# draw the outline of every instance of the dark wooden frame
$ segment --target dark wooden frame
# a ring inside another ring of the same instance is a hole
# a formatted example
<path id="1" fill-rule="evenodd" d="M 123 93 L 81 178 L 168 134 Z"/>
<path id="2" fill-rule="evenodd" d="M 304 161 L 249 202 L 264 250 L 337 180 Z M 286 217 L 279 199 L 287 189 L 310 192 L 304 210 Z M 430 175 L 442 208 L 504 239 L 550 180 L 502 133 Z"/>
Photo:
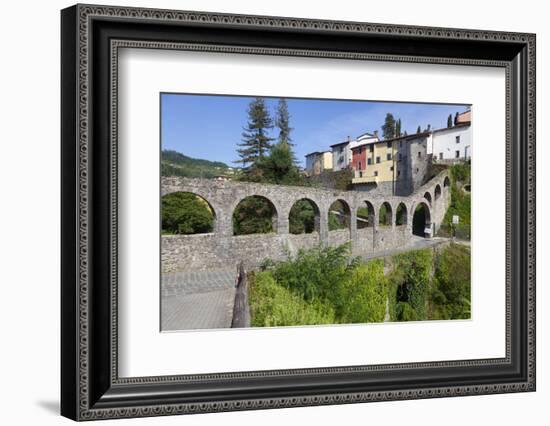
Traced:
<path id="1" fill-rule="evenodd" d="M 62 82 L 62 181 L 61 386 L 61 414 L 76 420 L 283 407 L 525 391 L 535 391 L 535 35 L 527 34 L 251 16 L 83 5 L 77 5 L 61 11 Z M 134 47 L 215 49 L 240 53 L 334 57 L 353 60 L 376 60 L 494 66 L 505 68 L 507 77 L 507 165 L 506 169 L 507 237 L 506 264 L 507 296 L 507 347 L 506 358 L 371 366 L 328 367 L 319 369 L 283 370 L 186 376 L 119 378 L 117 373 L 116 198 L 116 59 L 117 45 Z"/>

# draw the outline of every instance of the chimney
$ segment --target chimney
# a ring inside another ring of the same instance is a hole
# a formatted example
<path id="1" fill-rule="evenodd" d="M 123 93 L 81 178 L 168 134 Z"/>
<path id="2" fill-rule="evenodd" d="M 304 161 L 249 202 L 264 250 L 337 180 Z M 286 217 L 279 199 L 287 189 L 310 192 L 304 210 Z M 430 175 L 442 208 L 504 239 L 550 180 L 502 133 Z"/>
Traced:
<path id="1" fill-rule="evenodd" d="M 378 137 L 378 130 L 374 130 L 374 136 L 377 137 Z"/>

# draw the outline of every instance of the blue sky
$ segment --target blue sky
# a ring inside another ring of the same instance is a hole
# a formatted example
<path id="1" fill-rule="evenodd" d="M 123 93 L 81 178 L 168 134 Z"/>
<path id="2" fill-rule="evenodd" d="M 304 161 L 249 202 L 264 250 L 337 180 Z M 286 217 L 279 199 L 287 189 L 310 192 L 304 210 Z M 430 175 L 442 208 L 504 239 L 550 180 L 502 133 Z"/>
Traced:
<path id="1" fill-rule="evenodd" d="M 382 134 L 380 127 L 383 123 L 386 113 L 392 113 L 396 119 L 401 118 L 403 131 L 414 134 L 419 124 L 424 128 L 430 123 L 433 129 L 446 127 L 448 115 L 466 110 L 469 106 L 463 105 L 405 103 L 367 101 L 352 101 L 287 98 L 291 127 L 295 128 L 291 133 L 297 157 L 303 166 L 305 153 L 328 150 L 330 145 L 343 141 L 349 136 L 353 138 L 363 133 L 377 130 Z M 238 158 L 236 151 L 243 129 L 247 121 L 247 107 L 253 97 L 205 95 L 171 94 L 162 93 L 161 100 L 162 149 L 175 150 L 191 157 L 224 162 L 234 168 Z M 278 98 L 265 98 L 267 105 L 274 118 Z M 277 137 L 278 132 L 275 127 L 272 131 L 272 137 Z"/>

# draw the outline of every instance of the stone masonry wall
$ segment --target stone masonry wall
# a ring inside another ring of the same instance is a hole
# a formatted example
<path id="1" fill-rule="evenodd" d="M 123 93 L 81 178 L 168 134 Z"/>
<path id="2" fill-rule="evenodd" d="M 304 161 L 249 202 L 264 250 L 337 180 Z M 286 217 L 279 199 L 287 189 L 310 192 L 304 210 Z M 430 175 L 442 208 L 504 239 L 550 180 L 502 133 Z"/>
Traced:
<path id="1" fill-rule="evenodd" d="M 450 188 L 446 170 L 424 185 L 414 194 L 407 197 L 385 196 L 356 191 L 339 191 L 314 188 L 271 185 L 184 178 L 162 178 L 162 195 L 177 192 L 192 192 L 204 198 L 212 208 L 216 217 L 214 233 L 190 235 L 163 235 L 161 242 L 162 272 L 216 268 L 225 268 L 242 260 L 249 266 L 256 266 L 264 259 L 282 260 L 304 248 L 313 247 L 319 244 L 338 245 L 351 241 L 353 255 L 361 255 L 401 247 L 411 241 L 413 213 L 420 202 L 428 208 L 430 218 L 426 226 L 438 229 L 444 216 L 450 200 Z M 242 199 L 255 195 L 267 198 L 273 205 L 276 211 L 275 224 L 275 233 L 233 236 L 232 213 Z M 306 198 L 311 200 L 318 208 L 319 232 L 295 235 L 289 233 L 289 215 L 292 205 L 297 201 Z M 337 200 L 347 204 L 351 213 L 349 229 L 328 231 L 328 220 L 330 205 Z M 365 204 L 366 200 L 374 206 L 373 227 L 357 229 L 357 209 Z M 379 209 L 384 202 L 390 203 L 392 211 L 392 226 L 379 226 Z M 407 225 L 395 226 L 397 206 L 402 203 L 407 208 Z M 422 196 L 428 191 L 433 199 L 431 203 Z M 436 199 L 435 190 L 438 185 L 442 194 Z"/>

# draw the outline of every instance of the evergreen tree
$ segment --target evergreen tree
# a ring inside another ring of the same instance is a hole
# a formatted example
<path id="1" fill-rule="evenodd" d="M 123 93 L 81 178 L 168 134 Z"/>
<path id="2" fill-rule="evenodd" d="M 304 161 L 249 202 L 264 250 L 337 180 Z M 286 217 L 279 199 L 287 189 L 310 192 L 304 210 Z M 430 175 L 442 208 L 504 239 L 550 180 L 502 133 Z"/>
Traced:
<path id="1" fill-rule="evenodd" d="M 263 98 L 256 98 L 249 103 L 248 112 L 248 122 L 242 134 L 242 143 L 237 145 L 242 148 L 236 150 L 241 158 L 235 163 L 241 163 L 246 172 L 259 161 L 261 161 L 271 148 L 271 142 L 273 138 L 269 137 L 268 132 L 273 126 L 272 120 L 268 112 L 265 102 Z"/>
<path id="2" fill-rule="evenodd" d="M 289 133 L 294 129 L 290 127 L 290 117 L 286 100 L 284 98 L 280 98 L 278 103 L 276 115 L 276 121 L 275 123 L 279 130 L 278 143 L 285 143 L 293 147 L 292 140 Z"/>
<path id="3" fill-rule="evenodd" d="M 458 112 L 456 112 L 455 114 L 454 121 L 455 126 L 458 122 Z"/>
<path id="4" fill-rule="evenodd" d="M 396 125 L 396 121 L 391 113 L 387 113 L 385 119 L 385 121 L 382 127 L 383 137 L 385 139 L 390 139 L 394 137 L 395 137 Z"/>
<path id="5" fill-rule="evenodd" d="M 447 128 L 451 128 L 453 125 L 453 121 L 452 114 L 449 114 L 447 122 Z"/>
<path id="6" fill-rule="evenodd" d="M 417 132 L 417 134 L 421 133 L 421 127 L 420 124 L 417 128 L 416 134 Z"/>
<path id="7" fill-rule="evenodd" d="M 402 135 L 401 128 L 401 120 L 400 118 L 396 121 L 395 128 L 395 137 L 400 137 Z"/>

